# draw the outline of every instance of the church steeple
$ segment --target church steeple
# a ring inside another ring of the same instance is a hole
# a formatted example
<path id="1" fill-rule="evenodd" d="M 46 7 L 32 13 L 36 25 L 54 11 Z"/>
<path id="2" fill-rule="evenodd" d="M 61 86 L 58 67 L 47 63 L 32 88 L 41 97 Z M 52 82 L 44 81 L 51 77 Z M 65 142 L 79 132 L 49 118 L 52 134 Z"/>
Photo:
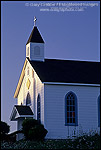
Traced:
<path id="1" fill-rule="evenodd" d="M 38 43 L 44 43 L 44 42 L 36 26 L 34 26 L 30 36 L 26 44 L 26 46 L 29 42 Z"/>
<path id="2" fill-rule="evenodd" d="M 29 57 L 30 60 L 44 61 L 44 41 L 39 31 L 38 30 L 37 26 L 36 25 L 36 17 L 34 17 L 34 24 L 33 29 L 26 44 L 26 57 Z"/>

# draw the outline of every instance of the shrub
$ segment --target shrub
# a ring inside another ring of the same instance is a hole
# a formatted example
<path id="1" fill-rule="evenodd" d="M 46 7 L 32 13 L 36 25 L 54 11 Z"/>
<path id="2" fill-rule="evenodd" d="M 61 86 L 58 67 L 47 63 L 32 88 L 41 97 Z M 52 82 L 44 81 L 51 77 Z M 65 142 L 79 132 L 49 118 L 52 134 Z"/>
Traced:
<path id="1" fill-rule="evenodd" d="M 22 124 L 22 129 L 24 134 L 26 138 L 27 140 L 28 138 L 28 134 L 30 129 L 39 124 L 37 120 L 33 119 L 25 119 Z"/>
<path id="2" fill-rule="evenodd" d="M 9 132 L 10 130 L 10 126 L 5 122 L 1 121 L 1 139 L 4 140 Z"/>
<path id="3" fill-rule="evenodd" d="M 48 131 L 46 130 L 42 124 L 38 124 L 40 125 L 37 125 L 33 128 L 30 129 L 28 135 L 29 139 L 32 140 L 43 140 L 46 135 Z"/>
<path id="4" fill-rule="evenodd" d="M 22 124 L 22 128 L 24 135 L 26 139 L 35 140 L 39 140 L 44 139 L 45 135 L 46 137 L 47 131 L 42 124 L 37 121 L 38 120 L 32 119 L 25 119 Z"/>
<path id="5" fill-rule="evenodd" d="M 100 149 L 100 135 L 99 134 L 95 132 L 96 133 L 90 134 L 88 134 L 86 133 L 81 136 L 78 137 L 73 140 L 73 147 L 75 150 L 78 146 L 79 149 Z"/>

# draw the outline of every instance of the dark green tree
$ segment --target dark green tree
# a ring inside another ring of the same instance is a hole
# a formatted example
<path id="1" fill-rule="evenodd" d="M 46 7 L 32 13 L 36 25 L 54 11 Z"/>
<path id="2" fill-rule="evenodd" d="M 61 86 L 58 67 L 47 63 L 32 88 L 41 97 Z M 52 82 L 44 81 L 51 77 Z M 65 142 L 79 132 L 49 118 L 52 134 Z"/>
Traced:
<path id="1" fill-rule="evenodd" d="M 8 134 L 10 130 L 10 126 L 5 122 L 1 121 L 1 139 L 5 139 L 6 135 Z"/>
<path id="2" fill-rule="evenodd" d="M 8 134 L 10 130 L 10 126 L 5 122 L 1 121 L 1 134 Z"/>
<path id="3" fill-rule="evenodd" d="M 22 128 L 25 138 L 31 140 L 40 140 L 44 139 L 45 135 L 46 137 L 47 131 L 42 124 L 37 121 L 38 120 L 32 119 L 25 119 L 22 124 Z"/>
<path id="4" fill-rule="evenodd" d="M 22 129 L 24 134 L 26 138 L 27 140 L 28 138 L 28 134 L 30 129 L 34 127 L 36 125 L 38 125 L 38 121 L 34 119 L 32 119 L 28 118 L 30 119 L 25 119 L 22 124 Z"/>

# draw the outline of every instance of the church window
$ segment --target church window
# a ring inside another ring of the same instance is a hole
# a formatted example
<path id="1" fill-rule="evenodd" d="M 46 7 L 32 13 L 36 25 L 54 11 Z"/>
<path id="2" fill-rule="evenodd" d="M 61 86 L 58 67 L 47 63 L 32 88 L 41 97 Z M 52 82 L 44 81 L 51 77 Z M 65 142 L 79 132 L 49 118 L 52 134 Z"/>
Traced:
<path id="1" fill-rule="evenodd" d="M 35 46 L 34 49 L 34 54 L 36 55 L 40 55 L 40 47 L 39 46 Z"/>
<path id="2" fill-rule="evenodd" d="M 100 96 L 99 94 L 98 101 L 98 127 L 100 127 Z"/>
<path id="3" fill-rule="evenodd" d="M 41 115 L 40 112 L 41 114 L 40 107 L 40 95 L 38 93 L 37 102 L 37 119 L 40 123 L 41 121 Z"/>
<path id="4" fill-rule="evenodd" d="M 29 56 L 29 46 L 27 49 L 27 56 Z"/>
<path id="5" fill-rule="evenodd" d="M 32 68 L 32 78 L 34 78 L 34 72 Z"/>
<path id="6" fill-rule="evenodd" d="M 29 105 L 31 105 L 31 98 L 29 92 L 28 93 L 26 99 L 26 103 L 27 107 Z"/>
<path id="7" fill-rule="evenodd" d="M 77 99 L 76 95 L 72 92 L 68 92 L 65 97 L 65 125 L 68 126 L 77 126 L 78 124 L 77 108 Z"/>
<path id="8" fill-rule="evenodd" d="M 27 69 L 27 75 L 29 75 L 29 66 Z"/>

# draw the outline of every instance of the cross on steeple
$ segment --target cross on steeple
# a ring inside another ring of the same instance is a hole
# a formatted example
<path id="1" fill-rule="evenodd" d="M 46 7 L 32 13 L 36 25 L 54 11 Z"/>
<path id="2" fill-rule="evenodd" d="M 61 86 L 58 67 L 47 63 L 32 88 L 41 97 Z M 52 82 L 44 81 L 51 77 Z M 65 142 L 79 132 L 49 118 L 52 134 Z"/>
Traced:
<path id="1" fill-rule="evenodd" d="M 36 26 L 36 20 L 37 20 L 35 16 L 34 18 L 34 26 Z"/>

